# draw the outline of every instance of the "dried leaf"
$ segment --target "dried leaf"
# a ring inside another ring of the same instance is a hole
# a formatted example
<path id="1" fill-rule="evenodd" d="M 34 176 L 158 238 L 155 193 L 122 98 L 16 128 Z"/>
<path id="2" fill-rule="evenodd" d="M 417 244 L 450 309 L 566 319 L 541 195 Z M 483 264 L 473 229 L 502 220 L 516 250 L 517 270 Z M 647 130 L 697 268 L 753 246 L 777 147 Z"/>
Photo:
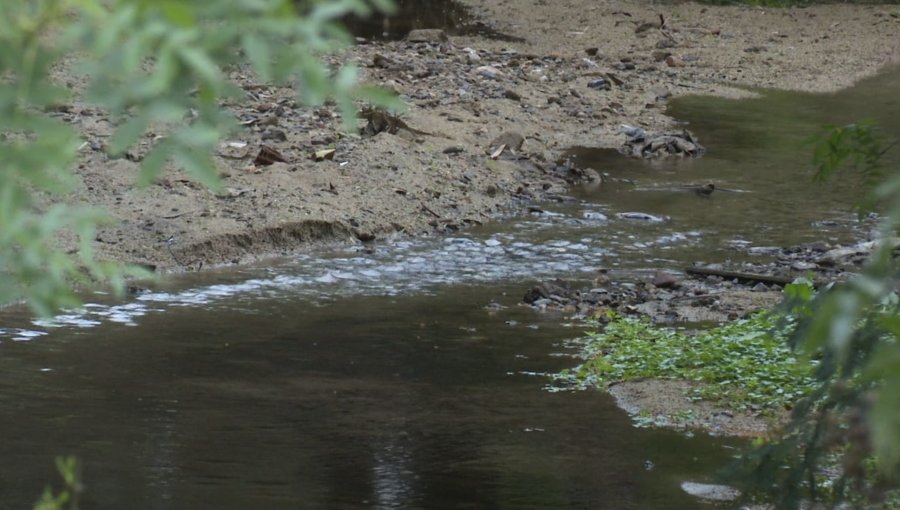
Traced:
<path id="1" fill-rule="evenodd" d="M 259 152 L 255 158 L 254 163 L 261 166 L 267 166 L 277 162 L 287 162 L 285 157 L 272 147 L 266 145 L 262 145 Z"/>
<path id="2" fill-rule="evenodd" d="M 326 149 L 322 150 L 314 152 L 314 157 L 315 161 L 333 160 L 336 150 L 334 149 Z"/>

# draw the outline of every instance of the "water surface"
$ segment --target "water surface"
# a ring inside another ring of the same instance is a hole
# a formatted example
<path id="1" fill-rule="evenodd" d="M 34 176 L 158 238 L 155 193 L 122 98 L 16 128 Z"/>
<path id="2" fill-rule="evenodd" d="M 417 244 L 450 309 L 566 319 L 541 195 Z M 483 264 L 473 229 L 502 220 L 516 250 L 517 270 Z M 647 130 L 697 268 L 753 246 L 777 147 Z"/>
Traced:
<path id="1" fill-rule="evenodd" d="M 75 453 L 85 462 L 86 507 L 97 508 L 500 508 L 697 508 L 696 502 L 677 490 L 681 480 L 707 478 L 711 466 L 726 460 L 730 452 L 717 440 L 660 431 L 636 430 L 605 396 L 590 392 L 556 393 L 542 391 L 547 381 L 534 373 L 571 365 L 570 359 L 551 356 L 570 332 L 528 310 L 514 308 L 489 314 L 483 287 L 458 287 L 427 297 L 357 297 L 319 306 L 300 300 L 259 300 L 251 311 L 237 298 L 224 300 L 211 309 L 177 308 L 141 318 L 139 328 L 107 323 L 89 330 L 66 329 L 36 341 L 3 343 L 0 435 L 5 438 L 0 490 L 6 507 L 26 507 L 52 475 L 52 457 L 59 453 Z"/>
<path id="2" fill-rule="evenodd" d="M 895 68 L 859 83 L 856 87 L 832 94 L 811 94 L 777 91 L 762 91 L 757 99 L 738 100 L 704 97 L 687 97 L 673 101 L 667 113 L 684 122 L 709 150 L 703 158 L 650 161 L 622 158 L 614 151 L 578 147 L 569 153 L 578 164 L 609 173 L 613 178 L 630 179 L 632 183 L 608 181 L 579 195 L 582 199 L 604 203 L 611 210 L 638 210 L 671 217 L 672 222 L 658 229 L 691 230 L 701 232 L 705 241 L 683 257 L 704 260 L 728 257 L 734 246 L 743 244 L 789 246 L 811 241 L 849 242 L 870 226 L 858 223 L 853 209 L 860 192 L 857 179 L 848 174 L 824 184 L 813 182 L 812 146 L 808 141 L 827 125 L 843 125 L 864 120 L 874 121 L 880 128 L 887 144 L 900 138 L 900 69 Z M 713 183 L 720 189 L 707 198 L 677 189 L 683 185 Z M 894 148 L 885 155 L 886 168 L 900 166 L 900 149 Z"/>

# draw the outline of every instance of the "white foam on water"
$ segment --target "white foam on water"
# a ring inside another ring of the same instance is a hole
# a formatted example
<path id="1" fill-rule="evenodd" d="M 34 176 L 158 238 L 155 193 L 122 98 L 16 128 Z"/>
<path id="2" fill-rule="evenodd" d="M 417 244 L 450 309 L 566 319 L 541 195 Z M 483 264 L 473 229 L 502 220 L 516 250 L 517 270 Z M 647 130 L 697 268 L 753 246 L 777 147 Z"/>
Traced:
<path id="1" fill-rule="evenodd" d="M 558 237 L 545 241 L 532 241 L 532 235 L 550 228 L 560 230 L 559 235 L 572 228 L 593 228 L 583 220 L 549 212 L 518 222 L 511 230 L 482 239 L 460 235 L 439 239 L 402 240 L 378 249 L 374 254 L 361 255 L 357 247 L 347 247 L 327 256 L 312 254 L 299 254 L 289 263 L 256 271 L 252 277 L 236 283 L 207 285 L 174 292 L 155 291 L 138 294 L 131 302 L 112 305 L 89 303 L 77 310 L 71 310 L 47 320 L 33 321 L 35 329 L 0 329 L 0 338 L 32 339 L 44 335 L 52 328 L 93 328 L 105 323 L 135 326 L 141 317 L 176 307 L 198 307 L 225 306 L 237 299 L 241 300 L 307 297 L 317 299 L 355 294 L 391 296 L 414 293 L 430 293 L 434 287 L 451 284 L 492 282 L 506 279 L 539 278 L 557 273 L 594 272 L 617 245 L 626 250 L 643 249 L 653 244 L 685 243 L 689 234 L 670 233 L 653 241 L 623 245 L 612 232 L 605 235 L 580 235 L 572 230 L 573 241 Z"/>

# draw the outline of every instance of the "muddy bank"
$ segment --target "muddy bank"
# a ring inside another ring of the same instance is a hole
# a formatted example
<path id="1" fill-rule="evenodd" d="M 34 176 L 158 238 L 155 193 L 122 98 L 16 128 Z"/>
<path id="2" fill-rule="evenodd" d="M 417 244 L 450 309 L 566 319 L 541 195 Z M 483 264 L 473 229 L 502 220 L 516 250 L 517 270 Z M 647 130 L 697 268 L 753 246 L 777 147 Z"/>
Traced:
<path id="1" fill-rule="evenodd" d="M 343 133 L 334 107 L 307 108 L 296 104 L 294 91 L 259 83 L 251 74 L 235 71 L 230 77 L 247 92 L 244 102 L 227 105 L 248 129 L 223 143 L 217 154 L 225 191 L 215 194 L 172 170 L 147 189 L 134 189 L 139 163 L 152 141 L 144 140 L 124 158 L 112 159 L 103 151 L 111 128 L 103 113 L 77 100 L 53 113 L 81 130 L 84 138 L 78 170 L 84 184 L 65 200 L 104 207 L 114 222 L 99 232 L 94 245 L 100 258 L 143 264 L 163 270 L 195 270 L 215 264 L 238 263 L 264 256 L 289 253 L 318 242 L 377 243 L 399 236 L 439 235 L 515 212 L 535 201 L 558 199 L 571 183 L 591 177 L 553 163 L 570 146 L 619 147 L 625 142 L 622 123 L 655 132 L 673 128 L 673 120 L 664 114 L 667 98 L 688 93 L 740 96 L 748 93 L 737 86 L 771 86 L 823 91 L 839 88 L 875 71 L 900 52 L 899 23 L 887 6 L 830 6 L 782 10 L 611 2 L 519 0 L 504 3 L 492 0 L 472 7 L 484 23 L 514 37 L 497 40 L 474 35 L 456 37 L 427 32 L 396 42 L 361 42 L 332 61 L 359 63 L 365 80 L 395 90 L 411 107 L 398 121 L 374 122 L 371 117 L 359 119 L 360 133 Z M 77 90 L 79 80 L 63 67 L 57 77 Z M 276 153 L 259 157 L 264 145 Z"/>
<path id="2" fill-rule="evenodd" d="M 714 435 L 720 435 L 742 437 L 757 437 L 765 435 L 776 420 L 749 413 L 725 409 L 706 401 L 689 399 L 685 395 L 694 387 L 689 381 L 645 379 L 614 384 L 606 389 L 615 399 L 618 406 L 628 413 L 638 425 L 681 429 L 702 430 Z"/>

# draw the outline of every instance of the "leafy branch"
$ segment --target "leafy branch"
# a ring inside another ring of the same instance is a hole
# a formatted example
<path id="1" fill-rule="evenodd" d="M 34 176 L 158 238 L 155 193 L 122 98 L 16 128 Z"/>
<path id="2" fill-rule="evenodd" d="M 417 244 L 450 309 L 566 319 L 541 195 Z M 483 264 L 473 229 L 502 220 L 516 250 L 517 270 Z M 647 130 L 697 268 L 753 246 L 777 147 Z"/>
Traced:
<path id="1" fill-rule="evenodd" d="M 115 127 L 106 149 L 112 156 L 122 155 L 142 139 L 151 138 L 151 149 L 141 157 L 141 171 L 134 179 L 137 185 L 153 182 L 171 163 L 184 170 L 194 179 L 216 190 L 221 186 L 212 151 L 220 138 L 237 128 L 237 122 L 222 105 L 229 100 L 240 100 L 245 93 L 229 78 L 235 70 L 252 72 L 266 83 L 293 85 L 301 102 L 313 105 L 334 99 L 348 126 L 355 118 L 354 104 L 358 99 L 396 107 L 397 101 L 385 93 L 358 83 L 356 69 L 351 65 L 330 69 L 322 58 L 346 46 L 352 40 L 339 24 L 343 16 L 393 8 L 390 0 L 341 0 L 297 2 L 290 0 L 45 0 L 7 0 L 0 18 L 0 144 L 0 306 L 25 299 L 35 312 L 44 315 L 78 302 L 74 286 L 104 282 L 121 292 L 126 276 L 146 275 L 141 269 L 96 261 L 91 246 L 97 226 L 114 221 L 100 211 L 66 203 L 68 194 L 80 183 L 73 169 L 82 141 L 79 132 L 52 115 L 57 107 L 76 96 L 110 115 Z M 74 68 L 84 81 L 74 93 L 54 78 L 54 70 L 63 63 Z M 74 252 L 62 252 L 58 240 L 65 235 L 80 239 Z"/>

